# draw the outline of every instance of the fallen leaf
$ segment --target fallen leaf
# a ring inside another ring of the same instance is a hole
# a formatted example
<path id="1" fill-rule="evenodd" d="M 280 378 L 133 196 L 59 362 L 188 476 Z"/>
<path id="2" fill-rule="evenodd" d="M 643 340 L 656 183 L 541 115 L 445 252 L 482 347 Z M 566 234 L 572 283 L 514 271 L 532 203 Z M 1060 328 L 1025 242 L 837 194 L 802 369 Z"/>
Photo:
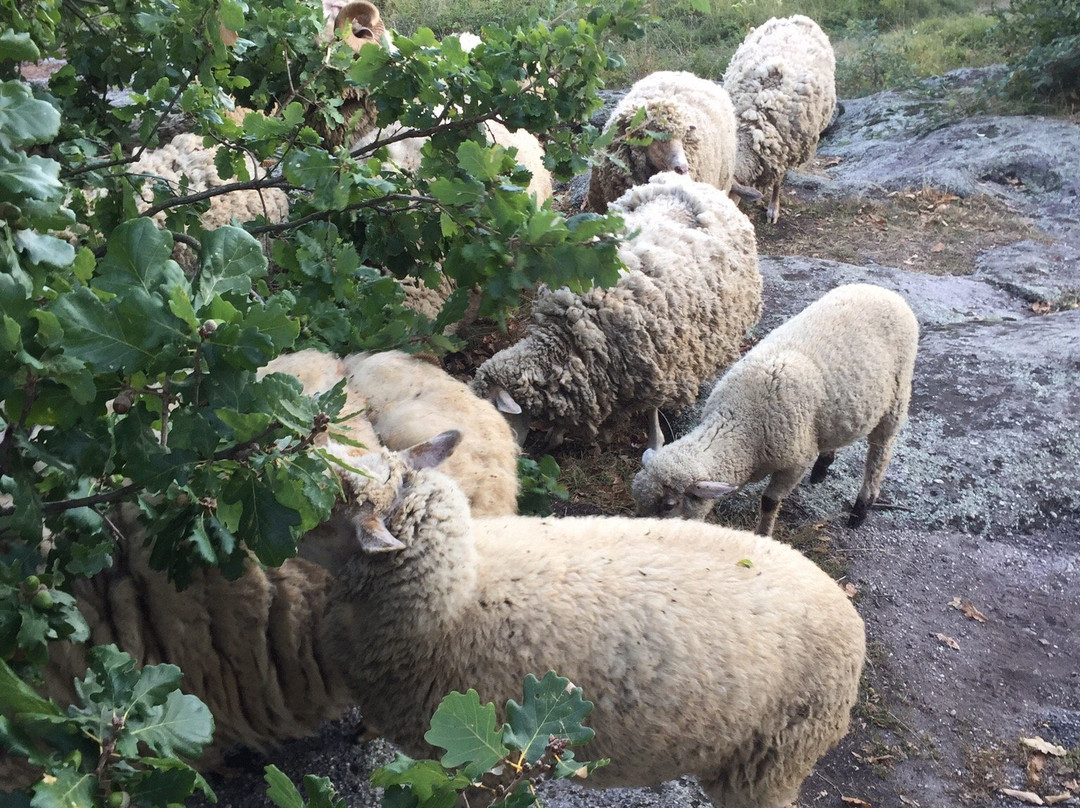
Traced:
<path id="1" fill-rule="evenodd" d="M 861 799 L 852 797 L 842 797 L 842 802 L 866 808 L 872 808 L 871 803 L 865 801 Z"/>
<path id="2" fill-rule="evenodd" d="M 1035 788 L 1039 786 L 1041 782 L 1041 773 L 1045 765 L 1046 759 L 1045 755 L 1041 753 L 1035 753 L 1029 760 L 1026 767 L 1026 784 L 1028 788 Z"/>
<path id="3" fill-rule="evenodd" d="M 1037 314 L 1049 314 L 1053 309 L 1052 304 L 1046 301 L 1037 301 L 1032 303 L 1030 307 L 1033 312 Z"/>
<path id="4" fill-rule="evenodd" d="M 948 605 L 963 612 L 965 616 L 978 622 L 983 623 L 987 622 L 988 618 L 983 614 L 973 605 L 971 601 L 963 601 L 958 597 L 954 597 Z"/>
<path id="5" fill-rule="evenodd" d="M 738 566 L 746 568 L 751 568 L 755 565 L 752 560 L 748 558 L 743 558 L 736 562 Z"/>
<path id="6" fill-rule="evenodd" d="M 1006 788 L 1001 788 L 1000 792 L 1029 804 L 1036 805 L 1044 805 L 1045 803 L 1039 795 L 1028 791 L 1023 791 Z"/>
<path id="7" fill-rule="evenodd" d="M 849 582 L 844 585 L 843 590 L 847 597 L 854 598 L 859 592 L 858 588 L 853 585 L 853 584 Z"/>
<path id="8" fill-rule="evenodd" d="M 930 249 L 932 253 L 937 253 L 943 251 L 945 247 L 944 243 L 939 241 L 933 245 Z"/>
<path id="9" fill-rule="evenodd" d="M 959 644 L 952 638 L 941 633 L 936 633 L 936 637 L 940 643 L 958 651 L 960 650 Z"/>
<path id="10" fill-rule="evenodd" d="M 1047 805 L 1053 805 L 1070 800 L 1073 796 L 1071 792 L 1067 791 L 1060 794 L 1054 795 L 1048 795 L 1043 798 Z"/>
<path id="11" fill-rule="evenodd" d="M 899 796 L 900 801 L 906 805 L 910 805 L 918 807 L 920 803 L 907 797 L 903 795 Z"/>
<path id="12" fill-rule="evenodd" d="M 1050 743 L 1038 736 L 1033 738 L 1022 738 L 1020 739 L 1023 744 L 1039 752 L 1059 757 L 1067 755 L 1067 751 L 1064 747 Z"/>
<path id="13" fill-rule="evenodd" d="M 1080 792 L 1080 780 L 1074 779 L 1063 783 L 1063 786 L 1071 791 L 1076 792 Z"/>

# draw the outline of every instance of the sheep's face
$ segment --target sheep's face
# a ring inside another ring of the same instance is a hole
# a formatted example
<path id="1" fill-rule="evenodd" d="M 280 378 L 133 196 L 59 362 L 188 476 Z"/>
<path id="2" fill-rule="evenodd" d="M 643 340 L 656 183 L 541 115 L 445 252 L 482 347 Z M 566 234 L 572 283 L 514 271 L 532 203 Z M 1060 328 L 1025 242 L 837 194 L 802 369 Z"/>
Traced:
<path id="1" fill-rule="evenodd" d="M 655 172 L 671 171 L 685 176 L 689 171 L 689 164 L 686 156 L 683 139 L 672 137 L 666 140 L 654 139 L 646 148 L 646 156 L 649 167 Z"/>
<path id="2" fill-rule="evenodd" d="M 635 477 L 632 484 L 632 491 L 638 515 L 665 518 L 704 519 L 710 512 L 716 500 L 734 492 L 739 487 L 725 483 L 698 479 L 673 453 L 658 454 L 658 450 L 647 449 L 642 460 L 643 468 Z"/>

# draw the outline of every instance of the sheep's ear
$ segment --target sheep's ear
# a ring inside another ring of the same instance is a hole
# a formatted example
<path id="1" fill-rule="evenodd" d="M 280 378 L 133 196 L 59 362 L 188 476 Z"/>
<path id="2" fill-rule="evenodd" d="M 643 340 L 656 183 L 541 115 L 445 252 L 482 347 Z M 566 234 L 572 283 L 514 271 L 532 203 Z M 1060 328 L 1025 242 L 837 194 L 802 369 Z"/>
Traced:
<path id="1" fill-rule="evenodd" d="M 458 445 L 462 437 L 462 433 L 457 429 L 446 431 L 404 450 L 400 453 L 409 467 L 415 470 L 430 468 L 437 466 L 447 459 Z"/>
<path id="2" fill-rule="evenodd" d="M 395 552 L 405 549 L 405 545 L 390 533 L 381 518 L 372 515 L 359 525 L 357 531 L 357 539 L 362 549 L 367 553 L 376 554 Z"/>
<path id="3" fill-rule="evenodd" d="M 522 408 L 504 388 L 497 387 L 492 389 L 492 397 L 497 409 L 503 413 L 514 415 L 521 414 Z"/>
<path id="4" fill-rule="evenodd" d="M 664 445 L 664 437 L 659 418 L 659 412 L 657 408 L 653 408 L 648 428 L 648 447 L 643 458 L 643 464 L 650 455 L 649 453 L 659 449 Z"/>
<path id="5" fill-rule="evenodd" d="M 738 486 L 716 481 L 697 481 L 686 488 L 685 493 L 704 499 L 718 499 L 726 496 L 737 490 Z"/>

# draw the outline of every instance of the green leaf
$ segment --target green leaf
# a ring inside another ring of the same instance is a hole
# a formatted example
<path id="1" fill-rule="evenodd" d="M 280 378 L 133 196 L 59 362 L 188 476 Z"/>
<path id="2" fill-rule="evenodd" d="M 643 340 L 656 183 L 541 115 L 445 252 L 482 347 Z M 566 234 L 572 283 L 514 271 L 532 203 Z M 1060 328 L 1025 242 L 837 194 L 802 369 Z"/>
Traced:
<path id="1" fill-rule="evenodd" d="M 150 710 L 146 719 L 128 727 L 134 737 L 145 743 L 155 754 L 168 757 L 182 756 L 195 759 L 202 753 L 203 747 L 211 742 L 214 729 L 214 720 L 208 707 L 196 697 L 174 690 L 168 694 L 164 704 Z"/>
<path id="2" fill-rule="evenodd" d="M 97 786 L 97 778 L 90 774 L 80 773 L 67 768 L 61 768 L 45 776 L 33 787 L 34 795 L 31 801 L 32 808 L 94 808 L 94 792 Z"/>
<path id="3" fill-rule="evenodd" d="M 456 802 L 457 794 L 471 784 L 470 778 L 461 773 L 450 773 L 438 762 L 431 760 L 414 760 L 398 752 L 394 761 L 372 773 L 371 778 L 372 785 L 386 789 L 396 787 L 407 788 L 424 808 L 450 808 Z"/>
<path id="4" fill-rule="evenodd" d="M 27 32 L 16 33 L 13 29 L 8 28 L 0 34 L 0 61 L 26 61 L 35 62 L 40 59 L 40 51 Z"/>
<path id="5" fill-rule="evenodd" d="M 54 160 L 37 156 L 27 156 L 21 153 L 17 153 L 0 162 L 0 201 L 20 202 L 27 198 L 43 200 L 57 200 L 63 197 L 64 189 L 59 180 L 60 164 Z M 0 146 L 4 142 L 0 135 Z"/>
<path id="6" fill-rule="evenodd" d="M 80 287 L 56 301 L 52 311 L 64 325 L 65 337 L 64 352 L 85 362 L 101 373 L 123 370 L 132 372 L 154 357 L 159 342 L 146 339 L 145 323 L 142 319 L 126 320 L 118 316 L 115 310 L 109 308 L 88 288 Z"/>
<path id="7" fill-rule="evenodd" d="M 242 229 L 234 226 L 226 226 L 202 234 L 201 266 L 196 287 L 194 308 L 198 311 L 216 295 L 226 297 L 231 293 L 246 297 L 251 290 L 254 282 L 265 275 L 268 263 L 260 244 L 255 238 Z"/>
<path id="8" fill-rule="evenodd" d="M 469 140 L 462 143 L 457 151 L 459 166 L 468 173 L 480 179 L 489 181 L 495 179 L 499 174 L 502 166 L 504 150 L 499 146 L 485 147 L 475 141 Z"/>
<path id="9" fill-rule="evenodd" d="M 122 296 L 133 287 L 141 288 L 148 296 L 167 299 L 168 293 L 175 286 L 187 284 L 182 270 L 171 258 L 173 243 L 172 235 L 158 228 L 152 220 L 142 217 L 120 224 L 109 237 L 107 253 L 98 266 L 98 288 Z"/>
<path id="10" fill-rule="evenodd" d="M 41 697 L 18 677 L 3 659 L 0 659 L 0 714 L 33 713 L 58 716 L 63 714 L 61 710 L 50 701 Z"/>
<path id="11" fill-rule="evenodd" d="M 472 769 L 479 772 L 490 770 L 509 753 L 496 726 L 496 716 L 494 704 L 481 705 L 478 693 L 470 688 L 465 695 L 454 691 L 444 697 L 431 720 L 431 727 L 424 737 L 427 742 L 447 750 L 441 760 L 443 766 L 452 767 L 469 764 Z"/>
<path id="12" fill-rule="evenodd" d="M 541 681 L 531 674 L 525 676 L 523 704 L 508 699 L 506 707 L 508 722 L 503 731 L 503 740 L 508 746 L 521 750 L 530 764 L 538 760 L 543 754 L 550 736 L 566 738 L 572 746 L 583 744 L 594 738 L 594 731 L 581 723 L 593 708 L 593 704 L 583 699 L 581 688 L 571 686 L 570 680 L 549 670 Z"/>
<path id="13" fill-rule="evenodd" d="M 456 179 L 440 178 L 430 183 L 429 189 L 432 196 L 441 203 L 448 205 L 467 205 L 476 202 L 483 193 L 483 188 L 477 182 L 468 182 Z"/>
<path id="14" fill-rule="evenodd" d="M 22 230 L 15 233 L 15 242 L 19 250 L 25 254 L 31 263 L 45 265 L 60 269 L 70 266 L 75 257 L 75 250 L 70 244 L 63 240 L 54 236 L 37 233 L 29 230 Z"/>
<path id="15" fill-rule="evenodd" d="M 279 566 L 296 553 L 296 540 L 292 530 L 301 523 L 301 516 L 297 511 L 280 504 L 263 480 L 253 474 L 249 476 L 238 475 L 227 483 L 224 490 L 225 497 L 228 501 L 241 503 L 243 510 L 237 531 L 249 539 L 249 545 L 261 562 L 268 566 Z"/>
<path id="16" fill-rule="evenodd" d="M 274 765 L 270 764 L 265 767 L 264 778 L 268 784 L 267 797 L 280 808 L 305 808 L 303 799 L 290 778 Z"/>
<path id="17" fill-rule="evenodd" d="M 34 98 L 29 87 L 21 82 L 8 81 L 0 83 L 0 146 L 10 149 L 51 142 L 59 132 L 60 114 L 52 104 Z M 7 48 L 0 43 L 0 47 Z"/>

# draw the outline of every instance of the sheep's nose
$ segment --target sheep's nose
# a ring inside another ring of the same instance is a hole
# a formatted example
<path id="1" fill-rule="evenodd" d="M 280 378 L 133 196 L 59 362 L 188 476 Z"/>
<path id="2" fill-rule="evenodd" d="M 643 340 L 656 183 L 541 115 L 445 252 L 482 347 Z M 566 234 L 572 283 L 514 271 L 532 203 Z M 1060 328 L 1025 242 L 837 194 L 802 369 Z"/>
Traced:
<path id="1" fill-rule="evenodd" d="M 688 173 L 688 166 L 684 165 L 676 165 L 673 170 L 679 174 L 684 175 Z"/>

